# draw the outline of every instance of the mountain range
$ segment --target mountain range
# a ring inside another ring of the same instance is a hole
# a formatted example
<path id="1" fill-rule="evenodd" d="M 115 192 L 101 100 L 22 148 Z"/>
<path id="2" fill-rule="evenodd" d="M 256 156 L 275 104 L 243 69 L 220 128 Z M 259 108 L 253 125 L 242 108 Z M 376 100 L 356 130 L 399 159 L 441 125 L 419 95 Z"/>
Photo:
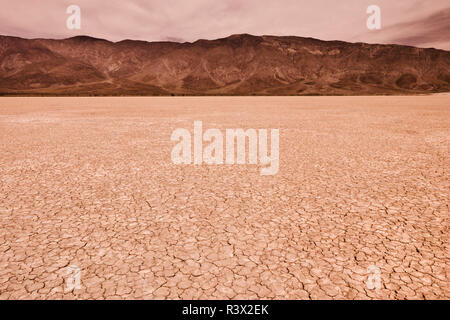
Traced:
<path id="1" fill-rule="evenodd" d="M 365 95 L 424 94 L 450 91 L 450 51 L 397 45 L 354 43 L 339 41 L 325 41 L 309 38 L 289 36 L 258 36 L 239 34 L 220 39 L 180 43 L 176 42 L 150 42 L 130 40 L 115 42 L 84 36 L 79 36 L 61 40 L 45 39 L 26 39 L 8 36 L 0 36 L 0 95 L 210 95 Z"/>

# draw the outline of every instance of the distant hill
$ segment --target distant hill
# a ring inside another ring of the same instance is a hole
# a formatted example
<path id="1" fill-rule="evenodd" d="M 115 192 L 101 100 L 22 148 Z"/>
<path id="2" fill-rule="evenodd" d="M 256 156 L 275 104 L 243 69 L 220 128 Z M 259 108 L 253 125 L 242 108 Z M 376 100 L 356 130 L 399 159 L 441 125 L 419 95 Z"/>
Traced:
<path id="1" fill-rule="evenodd" d="M 45 95 L 362 95 L 391 94 L 418 94 L 442 92 L 450 92 L 450 51 L 395 45 L 383 45 L 334 41 L 323 41 L 311 38 L 266 36 L 256 36 L 241 34 L 215 40 L 199 40 L 193 43 L 151 42 L 127 40 L 115 43 L 100 39 L 83 36 L 60 40 L 35 39 L 31 40 L 0 35 L 0 95 L 26 94 Z"/>

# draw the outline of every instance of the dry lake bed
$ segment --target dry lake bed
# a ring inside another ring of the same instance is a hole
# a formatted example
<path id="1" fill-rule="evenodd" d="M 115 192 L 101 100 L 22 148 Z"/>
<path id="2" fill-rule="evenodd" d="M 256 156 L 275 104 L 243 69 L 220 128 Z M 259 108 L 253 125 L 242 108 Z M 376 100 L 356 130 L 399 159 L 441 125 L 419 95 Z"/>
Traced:
<path id="1" fill-rule="evenodd" d="M 0 299 L 119 298 L 142 299 L 449 299 L 450 105 L 450 95 L 406 97 L 234 97 L 0 98 Z M 260 164 L 218 165 L 173 164 L 171 154 L 175 144 L 170 138 L 176 127 L 192 131 L 195 120 L 202 121 L 203 129 L 214 128 L 224 131 L 229 128 L 279 129 L 279 169 L 275 175 L 260 175 Z"/>

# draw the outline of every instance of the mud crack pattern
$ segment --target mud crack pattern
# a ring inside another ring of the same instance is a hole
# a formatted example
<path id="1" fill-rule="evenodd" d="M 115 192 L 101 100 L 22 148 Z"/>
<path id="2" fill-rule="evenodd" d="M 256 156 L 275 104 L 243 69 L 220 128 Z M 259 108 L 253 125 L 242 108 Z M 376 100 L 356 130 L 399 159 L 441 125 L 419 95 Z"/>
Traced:
<path id="1" fill-rule="evenodd" d="M 0 299 L 359 299 L 449 299 L 449 194 L 450 96 L 429 97 L 274 97 L 246 98 L 232 97 L 192 98 L 0 98 Z M 193 120 L 202 120 L 204 128 L 280 128 L 280 170 L 276 176 L 260 176 L 258 167 L 250 165 L 178 166 L 171 163 L 171 132 L 178 127 L 192 130 Z M 73 264 L 81 269 L 81 288 L 68 291 L 66 287 L 67 270 Z M 381 288 L 371 291 L 366 284 L 370 265 L 380 269 Z"/>

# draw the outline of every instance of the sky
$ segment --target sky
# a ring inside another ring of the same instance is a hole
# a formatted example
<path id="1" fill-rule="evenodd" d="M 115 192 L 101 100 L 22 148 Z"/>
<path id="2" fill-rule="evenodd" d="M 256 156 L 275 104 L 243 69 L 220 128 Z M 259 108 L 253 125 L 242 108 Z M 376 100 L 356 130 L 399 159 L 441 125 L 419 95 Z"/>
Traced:
<path id="1" fill-rule="evenodd" d="M 450 0 L 444 0 L 102 0 L 15 0 L 0 0 L 0 34 L 28 38 L 51 38 L 58 39 L 71 37 L 77 35 L 87 35 L 112 41 L 130 39 L 152 41 L 194 41 L 200 39 L 213 39 L 225 37 L 232 34 L 247 33 L 257 35 L 288 35 L 317 38 L 324 40 L 340 40 L 352 42 L 383 43 L 394 43 L 450 50 Z M 78 5 L 81 9 L 81 30 L 70 30 L 65 26 L 69 15 L 65 11 L 69 5 Z M 381 30 L 368 30 L 366 23 L 369 16 L 366 12 L 368 5 L 378 5 L 381 10 Z"/>

